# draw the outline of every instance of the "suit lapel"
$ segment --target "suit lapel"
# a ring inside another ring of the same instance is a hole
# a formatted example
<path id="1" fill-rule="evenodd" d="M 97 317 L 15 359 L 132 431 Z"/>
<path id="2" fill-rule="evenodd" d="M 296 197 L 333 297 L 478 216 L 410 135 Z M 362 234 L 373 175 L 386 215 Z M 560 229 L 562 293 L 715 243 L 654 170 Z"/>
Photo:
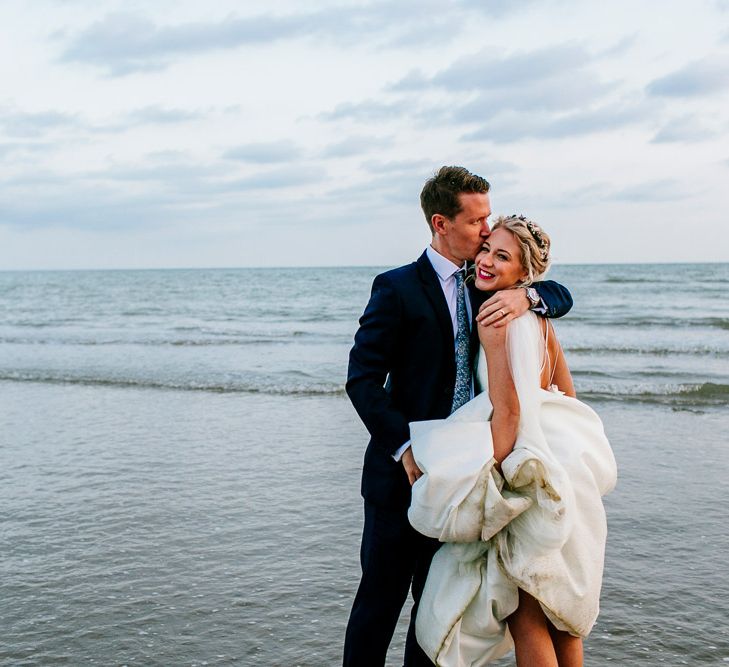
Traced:
<path id="1" fill-rule="evenodd" d="M 425 251 L 417 261 L 418 270 L 423 289 L 432 306 L 446 341 L 448 341 L 452 347 L 455 344 L 453 332 L 453 325 L 445 296 L 438 277 L 429 260 Z"/>

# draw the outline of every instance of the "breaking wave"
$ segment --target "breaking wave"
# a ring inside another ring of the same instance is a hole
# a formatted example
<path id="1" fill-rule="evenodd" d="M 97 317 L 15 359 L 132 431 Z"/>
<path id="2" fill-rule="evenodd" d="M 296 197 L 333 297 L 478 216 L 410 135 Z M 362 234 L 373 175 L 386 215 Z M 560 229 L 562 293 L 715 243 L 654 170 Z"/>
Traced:
<path id="1" fill-rule="evenodd" d="M 196 380 L 128 378 L 112 377 L 97 377 L 90 375 L 76 375 L 69 373 L 32 372 L 28 371 L 5 372 L 0 373 L 0 381 L 38 383 L 44 384 L 94 386 L 159 390 L 192 391 L 201 392 L 301 396 L 331 396 L 344 395 L 344 385 L 313 380 L 305 380 L 299 377 L 294 381 L 261 383 L 253 381 L 237 380 L 208 382 Z"/>

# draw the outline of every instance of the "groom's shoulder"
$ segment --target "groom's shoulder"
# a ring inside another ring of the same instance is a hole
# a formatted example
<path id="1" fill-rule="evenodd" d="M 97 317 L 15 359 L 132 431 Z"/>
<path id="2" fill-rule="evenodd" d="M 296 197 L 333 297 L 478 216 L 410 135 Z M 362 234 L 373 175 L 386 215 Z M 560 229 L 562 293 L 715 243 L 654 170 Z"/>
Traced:
<path id="1" fill-rule="evenodd" d="M 376 277 L 398 282 L 404 279 L 409 279 L 415 277 L 417 274 L 417 266 L 416 262 L 412 262 L 412 263 L 391 269 L 380 274 Z"/>
<path id="2" fill-rule="evenodd" d="M 394 268 L 379 274 L 375 278 L 373 282 L 373 288 L 382 288 L 392 290 L 396 292 L 408 292 L 417 281 L 417 277 L 418 273 L 416 263 L 410 264 Z"/>
<path id="3" fill-rule="evenodd" d="M 375 280 L 378 281 L 388 282 L 396 285 L 398 284 L 407 283 L 418 278 L 419 272 L 419 268 L 418 264 L 422 260 L 418 260 L 402 266 L 391 269 L 377 275 Z"/>

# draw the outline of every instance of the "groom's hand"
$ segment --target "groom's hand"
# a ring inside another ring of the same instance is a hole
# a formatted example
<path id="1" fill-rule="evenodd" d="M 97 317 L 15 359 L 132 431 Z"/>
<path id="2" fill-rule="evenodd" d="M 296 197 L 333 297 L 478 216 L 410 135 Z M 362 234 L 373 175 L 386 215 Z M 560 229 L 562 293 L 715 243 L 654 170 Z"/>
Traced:
<path id="1" fill-rule="evenodd" d="M 479 313 L 475 316 L 478 323 L 483 326 L 488 326 L 492 325 L 497 328 L 504 326 L 510 321 L 518 317 L 527 311 L 530 307 L 530 303 L 525 290 L 521 288 L 515 289 L 508 289 L 497 292 L 480 306 Z"/>
<path id="2" fill-rule="evenodd" d="M 401 460 L 409 480 L 411 487 L 417 479 L 423 475 L 422 471 L 420 470 L 415 462 L 411 447 L 408 447 L 402 455 Z"/>

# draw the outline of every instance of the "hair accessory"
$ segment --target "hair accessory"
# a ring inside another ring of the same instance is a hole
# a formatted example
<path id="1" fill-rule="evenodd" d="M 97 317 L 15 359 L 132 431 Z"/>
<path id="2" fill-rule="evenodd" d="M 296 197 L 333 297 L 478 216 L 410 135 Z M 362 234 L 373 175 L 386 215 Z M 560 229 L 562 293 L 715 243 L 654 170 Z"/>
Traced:
<path id="1" fill-rule="evenodd" d="M 548 258 L 548 247 L 546 239 L 542 235 L 541 230 L 539 227 L 522 215 L 512 215 L 511 217 L 524 223 L 530 233 L 535 240 L 540 250 L 541 259 L 544 261 Z"/>

